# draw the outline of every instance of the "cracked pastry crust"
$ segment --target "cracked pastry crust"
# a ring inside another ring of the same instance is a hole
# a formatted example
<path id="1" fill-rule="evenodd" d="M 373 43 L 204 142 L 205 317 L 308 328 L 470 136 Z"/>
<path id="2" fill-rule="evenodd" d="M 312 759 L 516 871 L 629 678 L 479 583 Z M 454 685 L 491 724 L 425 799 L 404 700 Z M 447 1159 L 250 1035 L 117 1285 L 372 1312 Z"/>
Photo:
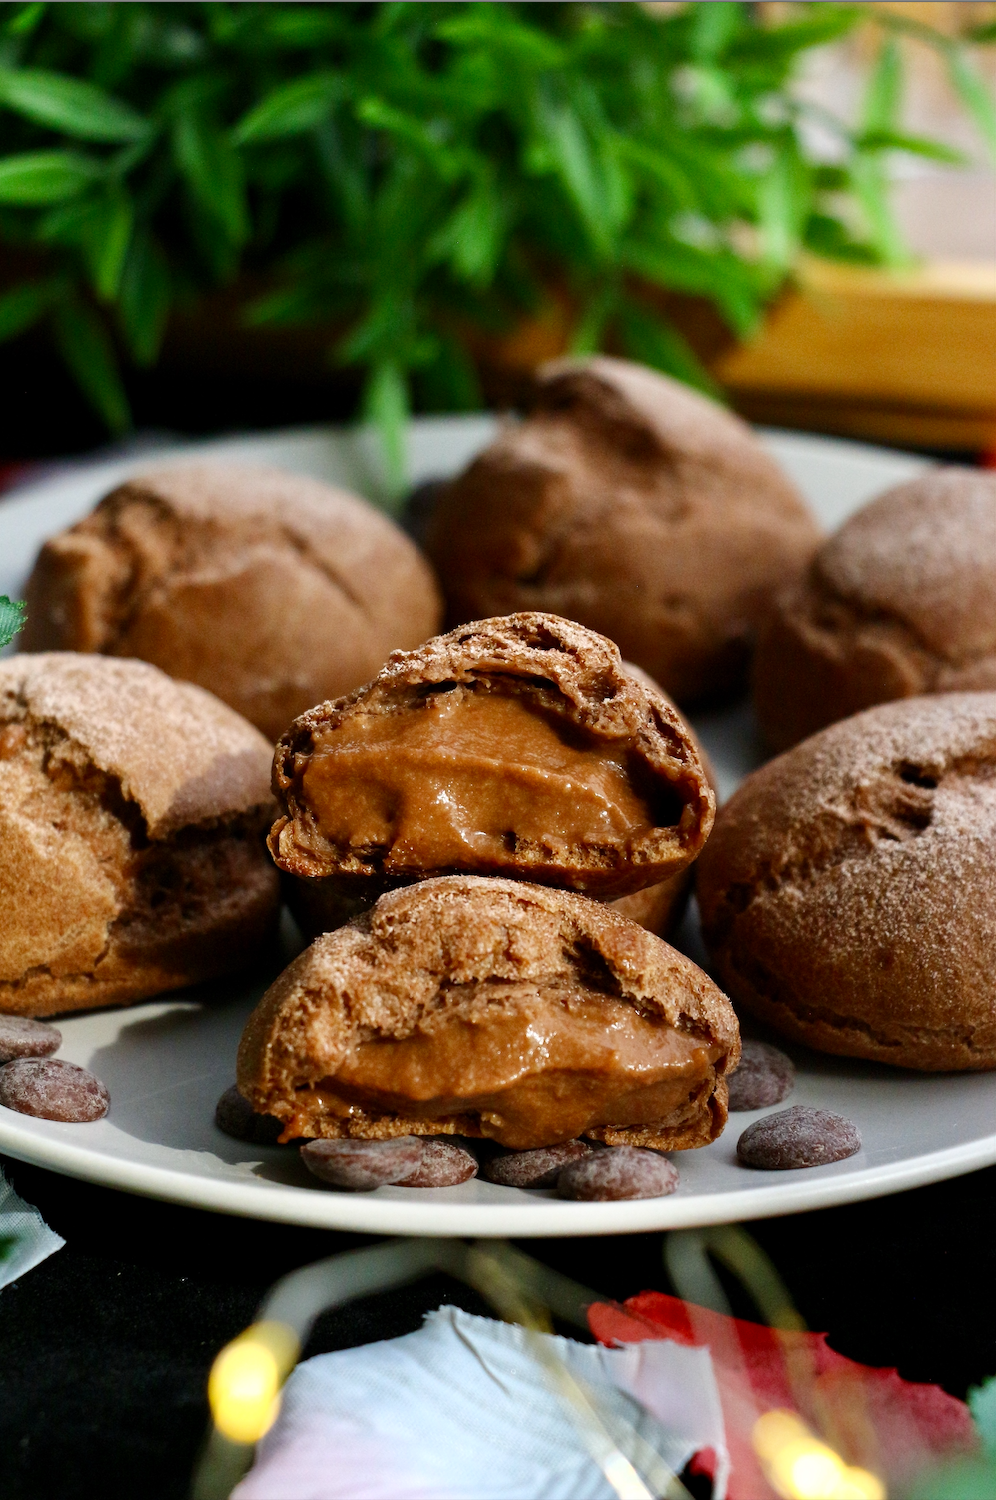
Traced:
<path id="1" fill-rule="evenodd" d="M 0 661 L 0 987 L 0 1012 L 37 1016 L 126 1003 L 244 967 L 271 937 L 279 908 L 278 878 L 267 856 L 263 835 L 274 809 L 267 781 L 271 754 L 265 738 L 242 718 L 196 685 L 174 682 L 151 664 L 71 653 L 20 655 Z"/>
<path id="2" fill-rule="evenodd" d="M 884 493 L 848 520 L 818 551 L 805 578 L 777 598 L 760 632 L 754 668 L 754 696 L 762 731 L 774 750 L 781 750 L 834 721 L 881 702 L 928 693 L 996 689 L 996 474 L 961 467 L 939 469 Z"/>
<path id="3" fill-rule="evenodd" d="M 623 665 L 615 644 L 572 622 L 535 612 L 473 622 L 407 653 L 395 652 L 374 680 L 348 697 L 318 706 L 296 720 L 275 748 L 273 784 L 283 812 L 272 827 L 268 843 L 277 865 L 300 883 L 291 893 L 313 931 L 324 909 L 352 916 L 387 889 L 429 876 L 457 873 L 510 876 L 574 889 L 604 899 L 626 896 L 674 877 L 698 855 L 713 823 L 715 799 L 690 733 L 672 704 Z M 423 827 L 434 808 L 466 801 L 465 826 L 439 840 Z M 536 808 L 510 805 L 519 775 L 538 789 Z M 571 825 L 592 783 L 604 779 L 590 796 L 591 828 Z M 408 793 L 394 785 L 395 765 L 412 767 Z M 341 799 L 334 820 L 323 805 L 331 787 Z M 408 734 L 424 736 L 416 750 L 388 738 Z M 368 757 L 358 770 L 347 759 L 361 739 L 360 752 Z M 356 777 L 356 797 L 341 791 L 346 774 Z M 377 804 L 377 817 L 360 809 L 360 795 Z M 496 727 L 481 712 L 493 708 L 505 715 Z M 372 769 L 367 746 L 372 743 L 382 759 Z M 430 744 L 433 716 L 446 724 Z M 548 833 L 561 816 L 565 832 Z M 521 755 L 513 736 L 526 734 Z M 460 728 L 462 713 L 470 714 L 469 727 Z"/>
<path id="4" fill-rule="evenodd" d="M 442 1045 L 441 1072 L 457 1057 L 456 1078 L 465 1095 L 482 1066 L 481 1051 L 519 1014 L 535 1025 L 561 1020 L 560 1048 L 577 1043 L 573 1066 L 550 1075 L 549 1055 L 541 1048 L 528 1055 L 502 1045 L 487 1065 L 527 1091 L 534 1114 L 534 1138 L 518 1133 L 513 1144 L 544 1144 L 578 1135 L 577 1091 L 587 1100 L 616 1065 L 601 1036 L 593 1050 L 584 1036 L 585 1016 L 622 1015 L 673 1045 L 684 1060 L 664 1117 L 592 1125 L 582 1133 L 600 1141 L 672 1150 L 705 1145 L 720 1133 L 727 1118 L 727 1076 L 740 1058 L 739 1030 L 731 1006 L 712 981 L 684 956 L 611 909 L 568 892 L 498 879 L 446 876 L 389 893 L 355 922 L 319 938 L 276 980 L 248 1021 L 239 1050 L 238 1088 L 254 1109 L 285 1121 L 285 1136 L 385 1138 L 405 1134 L 486 1136 L 507 1142 L 508 1114 L 501 1101 L 461 1108 L 461 1088 L 441 1101 L 426 1086 L 421 1109 L 379 1108 L 355 1086 L 357 1054 L 383 1044 Z"/>
<path id="5" fill-rule="evenodd" d="M 786 1036 L 824 1051 L 928 1071 L 996 1068 L 996 759 L 996 691 L 919 697 L 877 706 L 817 734 L 750 775 L 718 815 L 713 836 L 697 867 L 697 891 L 705 939 L 719 979 L 733 1000 Z"/>
<path id="6" fill-rule="evenodd" d="M 202 463 L 156 469 L 134 476 L 103 499 L 89 516 L 44 543 L 27 587 L 28 620 L 21 642 L 24 650 L 74 650 L 149 660 L 172 676 L 205 686 L 274 740 L 296 715 L 320 700 L 347 692 L 369 678 L 392 648 L 414 646 L 440 627 L 441 603 L 432 572 L 408 536 L 366 502 L 317 480 L 268 467 Z"/>
<path id="7" fill-rule="evenodd" d="M 742 684 L 757 623 L 768 596 L 802 571 L 820 541 L 820 529 L 794 485 L 742 420 L 686 386 L 630 361 L 601 357 L 552 361 L 538 372 L 533 403 L 522 423 L 508 424 L 462 474 L 439 490 L 425 544 L 444 587 L 449 624 L 522 610 L 541 610 L 572 618 L 616 641 L 624 657 L 642 667 L 683 706 L 727 694 Z"/>

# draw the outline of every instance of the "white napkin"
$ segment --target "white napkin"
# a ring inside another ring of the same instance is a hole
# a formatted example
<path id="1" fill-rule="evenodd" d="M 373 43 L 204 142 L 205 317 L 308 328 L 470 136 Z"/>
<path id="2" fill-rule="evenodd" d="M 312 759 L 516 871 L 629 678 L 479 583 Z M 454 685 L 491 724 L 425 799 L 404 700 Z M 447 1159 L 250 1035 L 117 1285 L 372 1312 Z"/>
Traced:
<path id="1" fill-rule="evenodd" d="M 534 1333 L 446 1306 L 428 1315 L 421 1329 L 404 1337 L 320 1356 L 298 1365 L 286 1385 L 279 1419 L 259 1447 L 254 1467 L 234 1491 L 232 1500 L 614 1500 L 615 1492 L 586 1448 L 566 1406 L 530 1349 L 529 1339 L 542 1339 L 594 1396 L 601 1412 L 627 1420 L 673 1472 L 679 1472 L 698 1448 L 713 1447 L 725 1480 L 726 1452 L 722 1413 L 709 1350 L 653 1340 L 613 1350 Z"/>
<path id="2" fill-rule="evenodd" d="M 19 1197 L 0 1170 L 0 1287 L 10 1284 L 64 1245 L 65 1241 L 48 1227 L 37 1210 Z M 3 1241 L 13 1241 L 2 1248 Z"/>

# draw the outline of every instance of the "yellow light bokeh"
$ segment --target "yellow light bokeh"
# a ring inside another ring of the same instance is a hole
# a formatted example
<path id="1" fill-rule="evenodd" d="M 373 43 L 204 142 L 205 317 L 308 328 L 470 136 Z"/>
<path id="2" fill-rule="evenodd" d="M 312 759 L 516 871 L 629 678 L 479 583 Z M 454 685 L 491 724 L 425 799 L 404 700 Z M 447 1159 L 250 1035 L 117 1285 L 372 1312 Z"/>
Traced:
<path id="1" fill-rule="evenodd" d="M 293 1330 L 279 1323 L 255 1324 L 223 1349 L 215 1359 L 208 1381 L 208 1397 L 215 1427 L 226 1438 L 235 1443 L 254 1444 L 270 1429 L 279 1411 L 281 1385 L 298 1354 L 298 1342 Z"/>
<path id="2" fill-rule="evenodd" d="M 795 1413 L 784 1410 L 773 1410 L 762 1415 L 756 1423 L 752 1434 L 753 1444 L 770 1483 L 782 1500 L 886 1500 L 886 1491 L 878 1477 L 864 1469 L 848 1466 L 836 1452 L 818 1439 Z"/>

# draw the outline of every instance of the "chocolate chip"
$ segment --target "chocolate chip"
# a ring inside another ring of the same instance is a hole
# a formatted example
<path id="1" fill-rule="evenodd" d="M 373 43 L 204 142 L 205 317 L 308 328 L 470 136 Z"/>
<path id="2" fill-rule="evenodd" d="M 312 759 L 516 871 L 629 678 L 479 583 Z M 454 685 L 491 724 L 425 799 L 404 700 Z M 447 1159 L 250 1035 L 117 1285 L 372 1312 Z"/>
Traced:
<path id="1" fill-rule="evenodd" d="M 92 1122 L 104 1116 L 109 1106 L 110 1096 L 104 1084 L 88 1071 L 67 1061 L 49 1058 L 19 1058 L 0 1066 L 0 1104 L 10 1109 L 40 1118 L 72 1123 Z"/>
<path id="2" fill-rule="evenodd" d="M 795 1066 L 791 1059 L 775 1047 L 763 1041 L 744 1040 L 741 1062 L 729 1079 L 729 1109 L 735 1113 L 767 1107 L 781 1102 L 793 1091 L 795 1080 Z"/>
<path id="3" fill-rule="evenodd" d="M 679 1172 L 668 1159 L 656 1152 L 640 1148 L 621 1146 L 597 1151 L 566 1166 L 559 1175 L 557 1189 L 561 1197 L 577 1200 L 601 1201 L 651 1198 L 671 1194 L 679 1184 Z"/>
<path id="4" fill-rule="evenodd" d="M 340 1140 L 320 1139 L 309 1142 L 300 1148 L 301 1157 L 308 1169 L 323 1181 L 335 1187 L 350 1191 L 368 1191 L 384 1185 L 401 1183 L 418 1169 L 422 1158 L 423 1143 L 418 1137 L 404 1136 L 381 1140 L 345 1139 Z"/>
<path id="5" fill-rule="evenodd" d="M 555 1186 L 562 1170 L 568 1164 L 591 1154 L 592 1148 L 586 1143 L 577 1139 L 550 1146 L 499 1155 L 488 1160 L 482 1167 L 482 1176 L 493 1183 L 516 1188 L 543 1188 Z"/>
<path id="6" fill-rule="evenodd" d="M 478 1170 L 478 1163 L 473 1154 L 464 1147 L 451 1141 L 437 1138 L 429 1138 L 422 1141 L 421 1159 L 412 1175 L 399 1179 L 400 1183 L 406 1187 L 432 1188 L 456 1185 L 474 1177 Z"/>
<path id="7" fill-rule="evenodd" d="M 0 1015 L 0 1064 L 17 1058 L 46 1057 L 55 1052 L 61 1044 L 62 1036 L 56 1027 L 21 1016 Z"/>
<path id="8" fill-rule="evenodd" d="M 857 1127 L 846 1118 L 830 1112 L 797 1105 L 754 1122 L 740 1136 L 737 1146 L 738 1158 L 743 1165 L 764 1170 L 782 1170 L 818 1166 L 845 1159 L 861 1149 L 861 1138 Z"/>
<path id="9" fill-rule="evenodd" d="M 217 1127 L 231 1137 L 255 1145 L 275 1145 L 283 1129 L 283 1123 L 272 1116 L 255 1112 L 249 1102 L 242 1095 L 234 1084 L 221 1096 L 216 1107 L 214 1119 Z"/>

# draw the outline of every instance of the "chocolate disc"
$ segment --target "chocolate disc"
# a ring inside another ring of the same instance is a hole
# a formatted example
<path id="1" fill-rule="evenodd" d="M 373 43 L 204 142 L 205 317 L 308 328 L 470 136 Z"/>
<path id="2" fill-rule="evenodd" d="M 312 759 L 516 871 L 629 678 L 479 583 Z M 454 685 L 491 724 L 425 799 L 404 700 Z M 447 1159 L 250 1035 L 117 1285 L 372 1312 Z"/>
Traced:
<path id="1" fill-rule="evenodd" d="M 795 1081 L 795 1065 L 789 1057 L 777 1048 L 763 1041 L 743 1040 L 740 1064 L 728 1080 L 730 1112 L 742 1112 L 767 1107 L 782 1102 L 792 1091 Z"/>
<path id="2" fill-rule="evenodd" d="M 36 1117 L 70 1123 L 83 1123 L 98 1120 L 107 1113 L 110 1097 L 105 1085 L 88 1071 L 67 1061 L 50 1058 L 19 1058 L 0 1066 L 0 1105 Z"/>
<path id="3" fill-rule="evenodd" d="M 400 1183 L 419 1169 L 423 1152 L 423 1143 L 418 1137 L 404 1136 L 381 1140 L 347 1139 L 340 1140 L 320 1139 L 311 1141 L 300 1148 L 301 1158 L 312 1173 L 331 1186 L 350 1191 L 369 1191 L 383 1185 Z"/>
<path id="4" fill-rule="evenodd" d="M 54 1026 L 21 1016 L 0 1015 L 0 1064 L 17 1058 L 46 1057 L 58 1050 L 62 1040 L 61 1032 Z"/>
<path id="5" fill-rule="evenodd" d="M 562 1170 L 568 1164 L 591 1154 L 593 1147 L 580 1140 L 571 1140 L 551 1146 L 498 1155 L 487 1161 L 482 1168 L 482 1176 L 493 1183 L 516 1188 L 545 1188 L 555 1186 Z"/>
<path id="6" fill-rule="evenodd" d="M 846 1118 L 828 1111 L 797 1105 L 754 1122 L 740 1136 L 737 1146 L 738 1158 L 744 1166 L 766 1170 L 785 1170 L 825 1165 L 851 1156 L 861 1149 L 861 1138 L 857 1127 Z"/>
<path id="7" fill-rule="evenodd" d="M 560 1196 L 567 1199 L 593 1201 L 611 1201 L 650 1198 L 669 1195 L 679 1184 L 679 1172 L 667 1158 L 654 1151 L 622 1146 L 596 1151 L 567 1165 L 558 1176 L 557 1189 Z"/>
<path id="8" fill-rule="evenodd" d="M 273 1116 L 256 1113 L 234 1084 L 220 1098 L 216 1107 L 214 1119 L 217 1127 L 231 1137 L 251 1144 L 262 1145 L 275 1145 L 283 1129 L 283 1123 Z"/>
<path id="9" fill-rule="evenodd" d="M 477 1174 L 478 1164 L 475 1156 L 466 1148 L 452 1141 L 439 1138 L 430 1138 L 422 1141 L 421 1159 L 411 1176 L 400 1179 L 400 1184 L 406 1187 L 435 1188 L 452 1186 L 469 1180 Z"/>

